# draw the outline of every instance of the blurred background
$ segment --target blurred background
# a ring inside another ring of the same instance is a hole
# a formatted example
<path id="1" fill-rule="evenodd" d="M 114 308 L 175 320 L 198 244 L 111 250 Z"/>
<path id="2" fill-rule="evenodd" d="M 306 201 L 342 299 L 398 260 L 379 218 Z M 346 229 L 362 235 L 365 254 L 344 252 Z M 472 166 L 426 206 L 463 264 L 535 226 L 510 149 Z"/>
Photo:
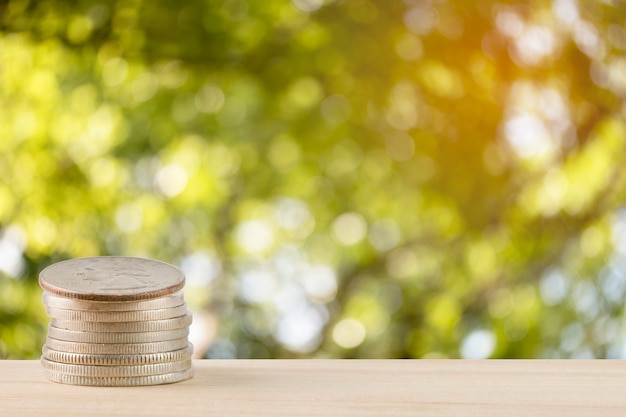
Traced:
<path id="1" fill-rule="evenodd" d="M 626 205 L 626 4 L 622 1 L 309 0 L 67 1 L 8 0 L 0 4 L 0 358 L 37 359 L 45 339 L 47 322 L 36 277 L 44 267 L 64 259 L 101 255 L 142 256 L 166 261 L 182 268 L 188 278 L 184 293 L 195 315 L 191 337 L 200 358 L 626 358 Z"/>

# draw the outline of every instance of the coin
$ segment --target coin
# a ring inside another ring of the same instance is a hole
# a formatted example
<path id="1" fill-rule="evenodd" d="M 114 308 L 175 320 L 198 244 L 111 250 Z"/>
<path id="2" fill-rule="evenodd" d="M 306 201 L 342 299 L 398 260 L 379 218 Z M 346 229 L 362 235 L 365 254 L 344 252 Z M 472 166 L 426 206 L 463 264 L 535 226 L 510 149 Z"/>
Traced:
<path id="1" fill-rule="evenodd" d="M 182 371 L 158 375 L 130 377 L 90 377 L 71 375 L 52 371 L 44 369 L 44 373 L 47 378 L 55 382 L 75 385 L 96 386 L 137 386 L 156 385 L 173 383 L 183 381 L 192 377 L 194 373 L 193 367 Z"/>
<path id="2" fill-rule="evenodd" d="M 43 301 L 46 306 L 61 309 L 92 311 L 127 311 L 150 310 L 176 307 L 182 305 L 184 301 L 183 293 L 179 291 L 171 295 L 153 299 L 140 301 L 117 302 L 99 301 L 91 301 L 75 299 L 57 296 L 44 290 L 43 297 Z"/>
<path id="3" fill-rule="evenodd" d="M 172 351 L 185 348 L 188 344 L 188 338 L 183 338 L 174 340 L 145 343 L 134 343 L 124 344 L 110 343 L 106 344 L 102 343 L 98 344 L 74 342 L 58 340 L 48 336 L 46 340 L 46 346 L 50 349 L 72 353 L 101 354 L 113 354 L 118 355 L 158 353 Z"/>
<path id="4" fill-rule="evenodd" d="M 76 331 L 64 329 L 59 329 L 49 324 L 48 331 L 48 335 L 52 338 L 59 340 L 86 343 L 117 343 L 121 344 L 136 343 L 146 343 L 171 340 L 179 339 L 188 336 L 189 332 L 189 328 L 151 332 L 127 333 L 105 333 Z"/>
<path id="5" fill-rule="evenodd" d="M 184 285 L 185 279 L 183 274 L 178 268 L 163 262 L 136 257 L 104 256 L 73 259 L 52 264 L 39 273 L 39 283 L 43 289 L 59 296 L 94 301 L 132 301 L 156 298 L 171 294 L 181 289 Z"/>
<path id="6" fill-rule="evenodd" d="M 111 332 L 139 332 L 158 331 L 173 330 L 188 327 L 192 322 L 192 316 L 190 312 L 182 316 L 166 319 L 147 321 L 121 322 L 93 322 L 66 320 L 52 318 L 50 322 L 52 326 L 62 329 L 81 331 L 96 332 L 106 333 Z"/>
<path id="7" fill-rule="evenodd" d="M 184 304 L 177 307 L 151 310 L 129 311 L 88 311 L 60 309 L 51 307 L 46 307 L 46 313 L 52 318 L 76 321 L 101 322 L 126 322 L 154 320 L 171 318 L 181 316 L 187 314 L 187 305 Z"/>
<path id="8" fill-rule="evenodd" d="M 92 354 L 72 353 L 53 350 L 44 344 L 42 350 L 43 357 L 52 361 L 70 364 L 93 365 L 103 366 L 118 365 L 135 365 L 161 363 L 179 361 L 191 358 L 194 347 L 189 342 L 187 347 L 182 349 L 167 352 L 147 354 L 138 354 L 116 355 L 108 354 L 104 355 Z"/>
<path id="9" fill-rule="evenodd" d="M 68 364 L 51 361 L 43 357 L 40 359 L 44 369 L 69 375 L 100 377 L 110 378 L 113 377 L 127 377 L 157 375 L 183 371 L 191 367 L 191 359 L 187 359 L 180 361 L 169 362 L 153 364 L 102 366 L 90 365 Z"/>
<path id="10" fill-rule="evenodd" d="M 172 265 L 150 259 L 112 256 L 75 259 L 58 263 L 45 268 L 39 275 L 39 282 L 44 291 L 42 299 L 50 319 L 46 343 L 42 348 L 41 362 L 45 374 L 51 381 L 80 385 L 115 386 L 154 385 L 181 381 L 193 377 L 192 358 L 193 346 L 187 339 L 192 318 L 181 291 L 185 281 L 183 273 Z"/>

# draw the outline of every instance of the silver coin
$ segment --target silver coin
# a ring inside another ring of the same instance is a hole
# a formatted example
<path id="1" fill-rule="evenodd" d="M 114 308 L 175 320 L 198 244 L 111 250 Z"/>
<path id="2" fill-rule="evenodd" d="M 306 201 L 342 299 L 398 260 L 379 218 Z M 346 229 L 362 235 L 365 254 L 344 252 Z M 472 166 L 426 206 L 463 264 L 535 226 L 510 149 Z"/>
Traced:
<path id="1" fill-rule="evenodd" d="M 148 343 L 132 343 L 126 344 L 110 343 L 106 344 L 102 343 L 83 343 L 58 340 L 48 336 L 46 340 L 46 346 L 53 350 L 71 353 L 100 354 L 126 355 L 129 354 L 145 354 L 167 352 L 178 350 L 187 347 L 189 341 L 186 337 L 181 339 Z"/>
<path id="2" fill-rule="evenodd" d="M 76 321 L 101 322 L 123 322 L 144 321 L 164 319 L 176 317 L 184 315 L 188 312 L 186 303 L 180 306 L 169 308 L 152 310 L 130 311 L 90 311 L 68 310 L 50 307 L 46 307 L 46 312 L 50 317 L 58 319 Z"/>
<path id="3" fill-rule="evenodd" d="M 105 333 L 76 331 L 64 329 L 60 329 L 50 325 L 48 327 L 48 335 L 52 338 L 59 340 L 86 343 L 118 343 L 122 344 L 135 343 L 146 343 L 163 341 L 179 339 L 188 336 L 189 332 L 188 328 L 172 330 L 152 332 L 128 333 Z"/>
<path id="4" fill-rule="evenodd" d="M 53 350 L 44 345 L 42 349 L 43 357 L 51 361 L 69 364 L 105 366 L 120 365 L 136 365 L 172 362 L 185 360 L 191 358 L 194 348 L 190 342 L 186 348 L 168 352 L 147 354 L 125 355 L 105 355 L 91 354 L 71 353 Z"/>
<path id="5" fill-rule="evenodd" d="M 160 331 L 173 330 L 188 327 L 192 322 L 192 316 L 190 312 L 182 316 L 166 319 L 147 321 L 121 322 L 94 322 L 65 320 L 52 318 L 50 324 L 57 328 L 80 331 L 97 332 L 105 333 L 112 332 L 139 332 Z"/>
<path id="6" fill-rule="evenodd" d="M 40 286 L 45 290 L 63 297 L 97 301 L 130 301 L 156 298 L 171 294 L 181 289 L 184 285 L 185 279 L 183 273 L 177 268 L 169 264 L 155 260 L 133 257 L 105 256 L 73 259 L 56 263 L 45 268 L 39 275 Z"/>
<path id="7" fill-rule="evenodd" d="M 119 387 L 155 385 L 168 384 L 183 381 L 192 378 L 194 373 L 193 366 L 183 371 L 159 375 L 128 377 L 91 377 L 71 375 L 52 371 L 44 369 L 44 373 L 47 378 L 54 382 L 76 385 L 93 386 L 112 386 Z"/>
<path id="8" fill-rule="evenodd" d="M 51 371 L 71 375 L 111 378 L 114 377 L 127 377 L 157 375 L 183 371 L 191 367 L 191 359 L 179 361 L 154 364 L 101 366 L 72 364 L 68 364 L 51 361 L 43 357 L 40 360 L 44 368 Z"/>
<path id="9" fill-rule="evenodd" d="M 90 311 L 126 311 L 149 310 L 177 307 L 184 303 L 184 297 L 181 291 L 175 293 L 167 296 L 148 300 L 120 302 L 96 301 L 90 301 L 57 296 L 45 290 L 43 296 L 43 302 L 46 306 L 60 309 Z"/>

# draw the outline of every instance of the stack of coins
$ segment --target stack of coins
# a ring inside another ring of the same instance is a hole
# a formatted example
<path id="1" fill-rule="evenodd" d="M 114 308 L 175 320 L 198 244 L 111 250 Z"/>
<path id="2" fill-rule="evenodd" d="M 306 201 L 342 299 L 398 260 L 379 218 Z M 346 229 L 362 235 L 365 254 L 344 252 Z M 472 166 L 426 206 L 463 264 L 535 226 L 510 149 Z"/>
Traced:
<path id="1" fill-rule="evenodd" d="M 115 386 L 155 385 L 183 381 L 193 376 L 192 360 L 193 346 L 188 341 L 189 326 L 192 320 L 181 291 L 185 281 L 183 273 L 172 265 L 153 260 L 133 257 L 91 257 L 70 260 L 50 265 L 39 274 L 39 283 L 44 290 L 43 301 L 51 320 L 41 359 L 45 374 L 51 381 L 76 385 Z"/>

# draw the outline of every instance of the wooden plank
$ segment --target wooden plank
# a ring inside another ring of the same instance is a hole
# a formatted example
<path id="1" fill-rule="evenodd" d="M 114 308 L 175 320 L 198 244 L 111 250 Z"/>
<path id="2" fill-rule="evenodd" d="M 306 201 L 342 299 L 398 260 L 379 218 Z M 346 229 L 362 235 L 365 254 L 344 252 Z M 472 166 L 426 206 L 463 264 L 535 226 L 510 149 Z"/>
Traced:
<path id="1" fill-rule="evenodd" d="M 25 417 L 116 416 L 348 416 L 434 416 L 470 417 L 536 416 L 626 416 L 626 398 L 624 387 L 626 379 L 626 361 L 548 361 L 372 360 L 200 360 L 194 362 L 196 375 L 192 380 L 170 385 L 124 388 L 107 388 L 72 386 L 53 383 L 45 379 L 38 361 L 0 361 L 0 415 Z"/>

